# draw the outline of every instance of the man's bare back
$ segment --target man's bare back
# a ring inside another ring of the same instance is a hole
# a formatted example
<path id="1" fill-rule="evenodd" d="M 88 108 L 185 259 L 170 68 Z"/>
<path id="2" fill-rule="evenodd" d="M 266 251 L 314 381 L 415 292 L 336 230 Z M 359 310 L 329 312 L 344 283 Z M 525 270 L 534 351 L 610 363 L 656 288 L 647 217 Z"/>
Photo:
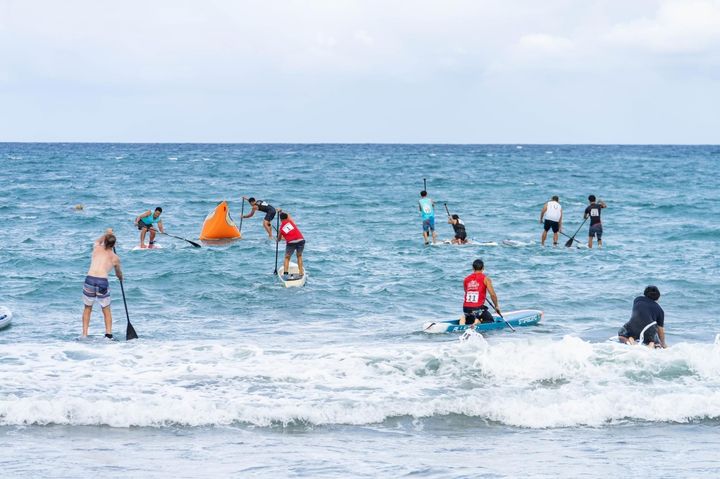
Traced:
<path id="1" fill-rule="evenodd" d="M 120 262 L 119 258 L 112 249 L 106 247 L 105 240 L 108 235 L 112 235 L 112 229 L 108 229 L 105 234 L 95 241 L 91 262 L 87 275 L 99 278 L 107 278 L 109 273 L 112 268 L 116 268 L 116 275 L 122 280 L 122 274 L 120 268 Z"/>

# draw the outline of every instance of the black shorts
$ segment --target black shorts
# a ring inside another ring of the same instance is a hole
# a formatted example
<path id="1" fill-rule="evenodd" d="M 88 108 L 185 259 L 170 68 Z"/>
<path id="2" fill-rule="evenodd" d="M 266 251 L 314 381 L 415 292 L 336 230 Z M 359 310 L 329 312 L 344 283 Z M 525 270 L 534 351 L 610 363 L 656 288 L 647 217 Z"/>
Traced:
<path id="1" fill-rule="evenodd" d="M 548 232 L 551 228 L 553 232 L 554 233 L 558 233 L 559 229 L 559 222 L 545 219 L 544 222 L 544 231 Z"/>
<path id="2" fill-rule="evenodd" d="M 297 242 L 291 243 L 286 243 L 285 254 L 287 256 L 291 256 L 295 251 L 298 256 L 302 256 L 305 244 L 305 239 Z"/>
<path id="3" fill-rule="evenodd" d="M 136 225 L 139 231 L 140 230 L 154 228 L 154 226 L 153 224 L 149 225 L 145 224 L 141 219 Z"/>
<path id="4" fill-rule="evenodd" d="M 455 233 L 455 239 L 462 240 L 462 241 L 466 240 L 467 236 L 467 233 L 465 232 Z"/>
<path id="5" fill-rule="evenodd" d="M 658 344 L 660 344 L 660 340 L 659 335 L 656 327 L 651 327 L 645 333 L 643 340 L 643 344 L 648 344 L 651 342 Z M 618 336 L 629 338 L 633 338 L 635 341 L 640 340 L 635 336 L 639 336 L 639 334 L 632 333 L 628 331 L 624 324 L 618 331 Z"/>
<path id="6" fill-rule="evenodd" d="M 481 306 L 479 309 L 463 307 L 463 311 L 465 315 L 466 320 L 466 324 L 474 324 L 477 319 L 482 323 L 494 322 L 494 318 L 486 306 Z"/>
<path id="7" fill-rule="evenodd" d="M 602 238 L 603 231 L 602 224 L 598 223 L 599 224 L 592 225 L 590 226 L 589 231 L 589 237 L 591 238 L 595 236 L 597 240 L 601 240 Z"/>
<path id="8" fill-rule="evenodd" d="M 268 210 L 265 215 L 264 220 L 265 221 L 271 222 L 274 218 L 276 214 L 276 211 L 274 207 L 268 206 Z"/>

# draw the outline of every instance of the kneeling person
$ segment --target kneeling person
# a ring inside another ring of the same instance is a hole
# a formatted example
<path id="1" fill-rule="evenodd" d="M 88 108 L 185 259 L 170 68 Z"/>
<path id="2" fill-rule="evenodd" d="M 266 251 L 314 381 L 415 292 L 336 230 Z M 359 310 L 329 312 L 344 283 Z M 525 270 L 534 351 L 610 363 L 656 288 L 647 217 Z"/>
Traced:
<path id="1" fill-rule="evenodd" d="M 298 279 L 304 275 L 302 255 L 305 244 L 305 240 L 302 234 L 288 213 L 279 210 L 281 223 L 279 231 L 279 235 L 286 240 L 286 245 L 283 269 L 283 276 L 288 276 L 289 264 L 292 254 L 296 254 L 299 276 L 291 279 Z"/>
<path id="2" fill-rule="evenodd" d="M 452 225 L 455 235 L 451 242 L 454 244 L 467 244 L 467 235 L 465 226 L 463 222 L 456 213 L 454 214 L 448 218 L 448 223 Z"/>
<path id="3" fill-rule="evenodd" d="M 464 315 L 460 319 L 460 325 L 466 324 L 473 325 L 478 319 L 481 323 L 494 322 L 494 318 L 485 305 L 486 297 L 489 292 L 492 300 L 498 313 L 500 312 L 498 300 L 490 278 L 483 273 L 484 269 L 484 262 L 480 259 L 476 259 L 473 263 L 473 272 L 464 279 L 464 288 L 465 294 L 463 306 L 463 311 Z"/>
<path id="4" fill-rule="evenodd" d="M 644 291 L 643 296 L 636 297 L 633 303 L 631 319 L 618 330 L 618 338 L 622 343 L 629 344 L 635 344 L 636 341 L 640 341 L 644 344 L 650 347 L 659 347 L 666 348 L 664 325 L 664 311 L 657 302 L 660 297 L 659 289 L 655 286 L 647 286 Z"/>

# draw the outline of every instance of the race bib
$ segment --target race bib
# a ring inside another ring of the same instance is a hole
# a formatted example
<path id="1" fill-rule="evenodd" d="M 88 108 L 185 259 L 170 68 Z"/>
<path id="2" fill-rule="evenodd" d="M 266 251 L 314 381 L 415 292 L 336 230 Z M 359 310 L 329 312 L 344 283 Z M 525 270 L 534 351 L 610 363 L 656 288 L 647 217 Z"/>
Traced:
<path id="1" fill-rule="evenodd" d="M 479 299 L 479 294 L 478 292 L 468 291 L 470 292 L 466 292 L 465 301 L 465 302 L 470 303 L 477 303 Z"/>
<path id="2" fill-rule="evenodd" d="M 294 228 L 291 223 L 287 223 L 286 225 L 281 228 L 282 232 L 286 234 L 287 234 L 293 230 Z"/>
<path id="3" fill-rule="evenodd" d="M 596 217 L 600 215 L 599 210 L 600 209 L 591 209 L 590 212 L 590 216 Z"/>

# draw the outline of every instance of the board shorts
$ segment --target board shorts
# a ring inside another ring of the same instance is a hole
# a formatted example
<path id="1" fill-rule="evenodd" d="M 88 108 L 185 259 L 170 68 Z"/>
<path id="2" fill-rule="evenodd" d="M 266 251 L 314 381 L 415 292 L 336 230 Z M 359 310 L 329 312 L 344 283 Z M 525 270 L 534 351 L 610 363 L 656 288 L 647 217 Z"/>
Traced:
<path id="1" fill-rule="evenodd" d="M 590 238 L 595 237 L 597 237 L 597 240 L 601 240 L 603 231 L 602 224 L 598 223 L 590 226 L 589 231 L 589 236 Z"/>
<path id="2" fill-rule="evenodd" d="M 494 318 L 486 306 L 482 306 L 479 308 L 475 308 L 463 307 L 463 313 L 465 314 L 466 322 L 471 322 L 468 324 L 473 324 L 477 319 L 482 323 L 487 323 L 494 322 Z"/>
<path id="3" fill-rule="evenodd" d="M 285 253 L 286 256 L 291 256 L 295 251 L 300 257 L 302 254 L 304 249 L 305 243 L 305 239 L 299 241 L 286 244 Z"/>
<path id="4" fill-rule="evenodd" d="M 86 276 L 83 288 L 83 300 L 85 305 L 91 307 L 93 306 L 94 302 L 98 302 L 103 309 L 109 307 L 111 303 L 109 288 L 109 283 L 107 278 L 100 278 L 92 276 Z"/>
<path id="5" fill-rule="evenodd" d="M 434 216 L 430 216 L 432 217 L 424 218 L 423 221 L 422 225 L 423 227 L 423 232 L 435 231 L 435 220 Z"/>
<path id="6" fill-rule="evenodd" d="M 136 225 L 138 228 L 138 230 L 149 229 L 154 227 L 154 224 L 149 225 L 145 224 L 141 219 Z"/>
<path id="7" fill-rule="evenodd" d="M 553 232 L 554 233 L 558 233 L 559 229 L 559 222 L 545 219 L 544 222 L 544 231 L 548 232 L 551 228 Z"/>
<path id="8" fill-rule="evenodd" d="M 268 206 L 268 210 L 265 215 L 264 220 L 265 221 L 271 222 L 274 218 L 276 214 L 276 211 L 274 207 L 270 206 Z"/>
<path id="9" fill-rule="evenodd" d="M 656 344 L 660 344 L 660 340 L 659 335 L 657 332 L 657 327 L 654 327 L 645 332 L 645 338 L 643 338 L 643 344 L 648 344 L 653 341 Z M 629 332 L 624 324 L 618 331 L 618 336 L 630 338 L 631 337 L 637 341 L 640 339 L 634 336 L 637 336 Z"/>
<path id="10" fill-rule="evenodd" d="M 465 241 L 467 237 L 467 233 L 466 232 L 462 232 L 460 233 L 456 233 L 455 235 L 455 239 Z"/>

